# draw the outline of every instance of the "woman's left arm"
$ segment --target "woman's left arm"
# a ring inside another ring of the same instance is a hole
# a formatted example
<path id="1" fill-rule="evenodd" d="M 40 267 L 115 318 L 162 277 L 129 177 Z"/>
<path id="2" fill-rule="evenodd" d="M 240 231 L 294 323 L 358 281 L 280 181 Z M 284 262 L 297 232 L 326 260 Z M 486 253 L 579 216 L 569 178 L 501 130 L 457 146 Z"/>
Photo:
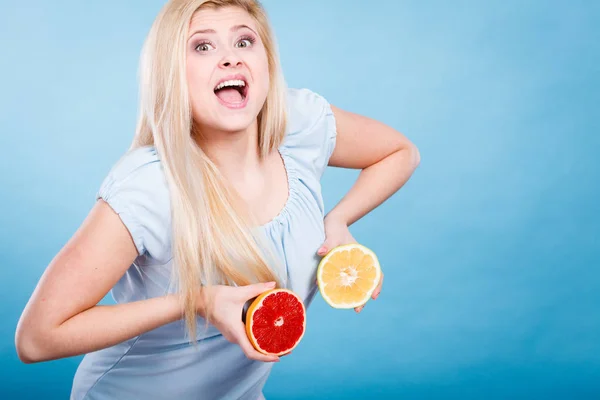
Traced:
<path id="1" fill-rule="evenodd" d="M 349 232 L 348 227 L 388 199 L 406 183 L 420 163 L 420 155 L 416 146 L 407 139 L 404 135 L 379 121 L 331 106 L 335 117 L 337 134 L 336 145 L 329 161 L 330 166 L 355 169 L 361 169 L 358 179 L 345 196 L 325 217 L 325 226 L 326 240 L 317 253 L 323 256 L 334 247 L 356 241 Z M 373 300 L 379 295 L 383 278 L 383 273 L 379 286 L 373 293 Z M 360 313 L 361 306 L 355 310 Z"/>

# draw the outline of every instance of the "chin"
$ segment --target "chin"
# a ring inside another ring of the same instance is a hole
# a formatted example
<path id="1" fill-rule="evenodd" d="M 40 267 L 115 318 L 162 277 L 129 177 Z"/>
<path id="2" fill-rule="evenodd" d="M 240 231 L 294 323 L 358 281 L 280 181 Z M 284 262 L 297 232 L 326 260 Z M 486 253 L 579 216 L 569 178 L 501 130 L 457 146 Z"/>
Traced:
<path id="1" fill-rule="evenodd" d="M 255 120 L 249 121 L 227 121 L 227 123 L 222 123 L 225 121 L 220 121 L 220 123 L 214 127 L 220 131 L 233 133 L 240 132 L 247 130 L 252 124 Z"/>
<path id="2" fill-rule="evenodd" d="M 207 130 L 213 130 L 223 132 L 229 132 L 233 133 L 247 130 L 257 119 L 257 115 L 246 113 L 216 113 L 213 118 L 200 122 Z"/>

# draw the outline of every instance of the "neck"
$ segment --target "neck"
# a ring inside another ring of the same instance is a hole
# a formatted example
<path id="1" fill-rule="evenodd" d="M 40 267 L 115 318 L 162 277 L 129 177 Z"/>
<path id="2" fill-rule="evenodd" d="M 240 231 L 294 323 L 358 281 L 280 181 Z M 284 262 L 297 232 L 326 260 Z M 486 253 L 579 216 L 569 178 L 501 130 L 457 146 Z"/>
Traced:
<path id="1" fill-rule="evenodd" d="M 226 132 L 204 129 L 202 129 L 196 137 L 196 141 L 209 158 L 215 163 L 223 175 L 230 181 L 235 181 L 243 178 L 247 173 L 251 173 L 259 167 L 261 161 L 258 146 L 258 126 L 256 121 L 243 131 L 233 132 Z"/>

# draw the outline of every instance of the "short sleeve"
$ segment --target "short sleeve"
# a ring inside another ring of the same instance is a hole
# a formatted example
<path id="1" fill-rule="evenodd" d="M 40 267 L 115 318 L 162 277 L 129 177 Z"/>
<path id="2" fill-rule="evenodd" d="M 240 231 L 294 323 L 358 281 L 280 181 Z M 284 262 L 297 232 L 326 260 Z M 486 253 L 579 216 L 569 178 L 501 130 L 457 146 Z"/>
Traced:
<path id="1" fill-rule="evenodd" d="M 293 153 L 301 164 L 312 171 L 319 179 L 324 172 L 335 147 L 337 135 L 335 118 L 330 105 L 324 97 L 308 89 L 296 89 L 290 88 L 287 93 L 288 109 L 288 118 L 284 148 L 291 153 Z"/>
<path id="2" fill-rule="evenodd" d="M 167 187 L 157 154 L 153 147 L 148 146 L 132 150 L 124 155 L 112 168 L 102 183 L 96 195 L 96 199 L 103 199 L 118 215 L 130 233 L 139 255 L 148 253 L 154 258 L 164 258 L 170 251 L 170 207 Z"/>

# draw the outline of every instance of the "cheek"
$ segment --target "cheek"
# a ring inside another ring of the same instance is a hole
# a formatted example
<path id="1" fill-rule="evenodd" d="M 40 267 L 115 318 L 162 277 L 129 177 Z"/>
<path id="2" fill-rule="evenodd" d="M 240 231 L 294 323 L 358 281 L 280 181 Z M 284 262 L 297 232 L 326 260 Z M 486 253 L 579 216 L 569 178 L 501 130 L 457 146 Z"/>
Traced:
<path id="1" fill-rule="evenodd" d="M 208 78 L 209 74 L 203 70 L 201 63 L 195 62 L 192 60 L 188 60 L 186 71 L 186 75 L 190 99 L 193 105 L 203 101 L 207 96 Z"/>
<path id="2" fill-rule="evenodd" d="M 261 84 L 261 89 L 265 91 L 265 94 L 268 90 L 270 85 L 269 69 L 266 54 L 264 54 L 257 57 L 257 67 L 256 72 L 259 77 Z"/>

